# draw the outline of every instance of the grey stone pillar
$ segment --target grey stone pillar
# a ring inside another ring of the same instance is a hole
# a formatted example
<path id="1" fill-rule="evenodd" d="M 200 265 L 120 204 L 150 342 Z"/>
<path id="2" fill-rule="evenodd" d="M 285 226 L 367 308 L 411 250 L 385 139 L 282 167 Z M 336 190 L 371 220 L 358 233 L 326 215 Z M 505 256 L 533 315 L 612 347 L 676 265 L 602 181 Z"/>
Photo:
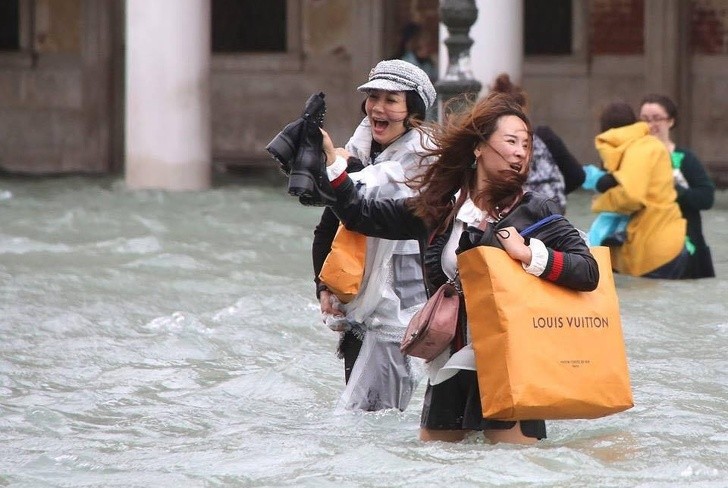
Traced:
<path id="1" fill-rule="evenodd" d="M 209 0 L 127 0 L 126 113 L 125 181 L 131 189 L 202 190 L 211 187 L 211 172 L 210 63 L 211 58 L 210 37 L 211 8 Z"/>
<path id="2" fill-rule="evenodd" d="M 473 41 L 469 36 L 469 31 L 478 16 L 478 10 L 475 4 L 475 0 L 441 0 L 440 5 L 440 17 L 448 32 L 448 36 L 444 41 L 448 54 L 448 65 L 445 73 L 435 85 L 440 99 L 440 118 L 447 117 L 446 109 L 450 112 L 457 112 L 464 109 L 467 105 L 467 100 L 475 100 L 481 88 L 481 83 L 473 78 L 470 62 L 470 51 Z M 463 100 L 462 95 L 467 96 Z"/>
<path id="3" fill-rule="evenodd" d="M 473 77 L 484 85 L 481 89 L 481 95 L 488 93 L 490 86 L 498 75 L 503 72 L 508 73 L 514 82 L 521 84 L 524 62 L 524 34 L 523 30 L 524 14 L 524 7 L 523 0 L 475 0 L 478 11 L 483 13 L 477 19 L 470 29 L 469 34 L 473 41 L 473 45 L 470 51 L 470 55 Z"/>
<path id="4" fill-rule="evenodd" d="M 683 0 L 645 0 L 645 56 L 644 71 L 646 92 L 662 93 L 672 98 L 678 104 L 681 122 L 676 129 L 678 138 L 682 144 L 689 144 L 690 111 L 689 102 L 692 89 L 690 85 L 689 62 L 690 57 L 688 44 L 689 36 L 689 6 Z"/>

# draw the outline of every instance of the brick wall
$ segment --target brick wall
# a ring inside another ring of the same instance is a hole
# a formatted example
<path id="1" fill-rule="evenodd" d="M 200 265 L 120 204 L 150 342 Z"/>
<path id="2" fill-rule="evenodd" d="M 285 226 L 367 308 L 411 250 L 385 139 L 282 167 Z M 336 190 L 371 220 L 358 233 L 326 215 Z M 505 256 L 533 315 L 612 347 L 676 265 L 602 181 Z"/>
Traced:
<path id="1" fill-rule="evenodd" d="M 693 0 L 691 3 L 691 22 L 690 43 L 692 51 L 699 54 L 728 54 L 728 2 L 724 0 Z"/>
<path id="2" fill-rule="evenodd" d="M 590 14 L 590 50 L 593 55 L 620 55 L 642 54 L 644 50 L 644 0 L 592 0 Z"/>

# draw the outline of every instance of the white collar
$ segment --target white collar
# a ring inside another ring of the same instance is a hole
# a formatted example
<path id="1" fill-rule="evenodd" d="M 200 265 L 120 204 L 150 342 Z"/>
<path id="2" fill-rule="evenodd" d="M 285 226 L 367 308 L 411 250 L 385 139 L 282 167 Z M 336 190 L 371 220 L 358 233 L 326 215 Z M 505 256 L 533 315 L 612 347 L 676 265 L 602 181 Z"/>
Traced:
<path id="1" fill-rule="evenodd" d="M 476 226 L 483 220 L 485 213 L 478 208 L 470 198 L 467 198 L 457 213 L 456 218 L 468 225 Z M 459 195 L 459 191 L 455 196 L 456 201 Z"/>

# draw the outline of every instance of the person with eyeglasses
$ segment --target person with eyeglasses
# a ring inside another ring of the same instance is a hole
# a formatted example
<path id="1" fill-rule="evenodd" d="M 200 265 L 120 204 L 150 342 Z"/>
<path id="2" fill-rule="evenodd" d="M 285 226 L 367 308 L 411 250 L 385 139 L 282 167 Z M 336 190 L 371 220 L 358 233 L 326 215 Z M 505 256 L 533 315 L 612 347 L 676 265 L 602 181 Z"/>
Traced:
<path id="1" fill-rule="evenodd" d="M 683 216 L 687 221 L 687 248 L 690 254 L 684 278 L 697 278 L 714 277 L 715 273 L 711 253 L 703 234 L 702 227 L 701 211 L 712 208 L 714 201 L 715 185 L 701 162 L 693 152 L 686 148 L 678 145 L 671 139 L 671 130 L 678 124 L 678 112 L 676 104 L 667 96 L 660 94 L 648 94 L 642 100 L 640 106 L 640 119 L 648 124 L 650 133 L 664 143 L 670 152 L 671 156 L 677 200 Z"/>
<path id="2" fill-rule="evenodd" d="M 660 140 L 651 135 L 648 124 L 638 120 L 632 107 L 624 101 L 615 101 L 605 106 L 600 117 L 601 133 L 596 136 L 595 145 L 602 161 L 602 168 L 592 165 L 585 166 L 586 178 L 582 188 L 598 192 L 592 203 L 592 211 L 599 214 L 590 231 L 590 237 L 595 224 L 604 214 L 624 217 L 619 226 L 624 229 L 606 242 L 590 243 L 610 246 L 613 269 L 619 273 L 640 277 L 664 279 L 682 279 L 688 260 L 688 252 L 685 245 L 686 222 L 676 201 L 677 193 L 674 187 L 670 154 Z"/>

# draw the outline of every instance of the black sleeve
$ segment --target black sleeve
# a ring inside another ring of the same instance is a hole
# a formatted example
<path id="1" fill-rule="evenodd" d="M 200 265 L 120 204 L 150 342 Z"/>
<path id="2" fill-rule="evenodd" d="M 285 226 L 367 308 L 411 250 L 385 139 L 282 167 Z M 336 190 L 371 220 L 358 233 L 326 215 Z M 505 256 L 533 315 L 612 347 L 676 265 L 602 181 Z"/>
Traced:
<path id="1" fill-rule="evenodd" d="M 394 240 L 408 240 L 412 239 L 422 241 L 427 239 L 428 230 L 424 222 L 411 211 L 407 203 L 408 199 L 364 199 L 357 191 L 352 180 L 348 177 L 334 189 L 338 200 L 332 207 L 333 211 L 344 224 L 346 228 L 369 236 Z"/>
<path id="2" fill-rule="evenodd" d="M 540 228 L 532 236 L 542 241 L 548 250 L 549 258 L 545 269 L 540 278 L 553 282 L 561 286 L 580 291 L 593 291 L 599 284 L 599 269 L 596 261 L 579 231 L 565 217 L 559 217 Z M 543 205 L 538 219 L 559 213 L 559 209 L 553 201 L 547 200 Z"/>
<path id="3" fill-rule="evenodd" d="M 561 138 L 548 126 L 537 126 L 535 132 L 543 141 L 551 153 L 556 163 L 564 178 L 565 184 L 565 193 L 568 194 L 581 186 L 585 179 L 585 173 L 581 164 L 570 152 Z"/>
<path id="4" fill-rule="evenodd" d="M 601 193 L 603 193 L 612 188 L 619 185 L 619 183 L 616 179 L 611 173 L 607 173 L 600 178 L 599 179 L 596 184 L 596 190 Z"/>
<path id="5" fill-rule="evenodd" d="M 713 206 L 714 200 L 715 187 L 713 182 L 705 170 L 702 164 L 696 156 L 691 152 L 686 150 L 682 150 L 685 154 L 681 167 L 681 170 L 690 188 L 677 187 L 678 193 L 677 201 L 681 207 L 688 208 L 699 211 L 709 209 Z"/>
<path id="6" fill-rule="evenodd" d="M 323 266 L 323 264 L 331 249 L 331 246 L 339 224 L 339 220 L 330 208 L 326 208 L 323 212 L 319 223 L 314 230 L 314 236 L 312 246 L 312 256 L 314 276 L 314 281 L 316 285 L 316 296 L 319 297 L 320 289 L 320 283 L 319 274 Z"/>
<path id="7" fill-rule="evenodd" d="M 599 271 L 598 264 L 576 228 L 564 218 L 563 221 L 558 222 L 553 226 L 551 235 L 540 236 L 549 251 L 549 258 L 545 269 L 541 277 L 542 278 L 568 288 L 580 291 L 593 291 L 599 284 Z"/>
<path id="8" fill-rule="evenodd" d="M 331 250 L 331 246 L 339 225 L 339 220 L 330 208 L 326 207 L 323 212 L 319 223 L 314 230 L 314 236 L 312 246 L 312 259 L 314 275 L 314 281 L 316 285 L 316 295 L 318 299 L 323 286 L 320 280 L 319 276 L 325 260 Z M 364 166 L 361 160 L 350 156 L 347 160 L 347 172 L 353 172 L 360 171 Z"/>

